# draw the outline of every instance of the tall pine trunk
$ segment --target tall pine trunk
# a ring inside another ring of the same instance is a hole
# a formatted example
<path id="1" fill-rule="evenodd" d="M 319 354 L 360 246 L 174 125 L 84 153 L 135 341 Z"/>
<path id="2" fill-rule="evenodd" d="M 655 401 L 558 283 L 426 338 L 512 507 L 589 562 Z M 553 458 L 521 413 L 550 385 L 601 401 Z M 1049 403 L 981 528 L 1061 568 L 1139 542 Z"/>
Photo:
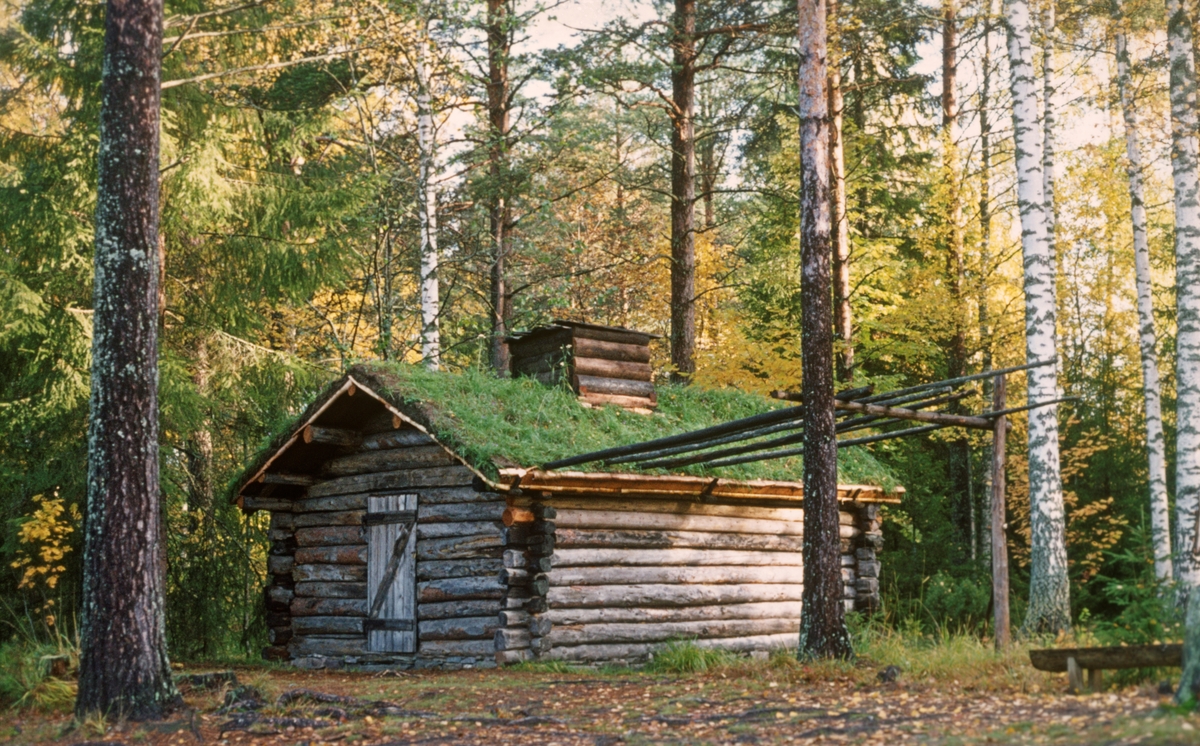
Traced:
<path id="1" fill-rule="evenodd" d="M 1056 332 L 1055 259 L 1051 243 L 1044 195 L 1043 146 L 1036 91 L 1029 5 L 1026 0 L 1005 0 L 1013 113 L 1017 182 L 1017 202 L 1021 220 L 1025 302 L 1026 356 L 1030 362 L 1056 359 Z M 1023 629 L 1026 633 L 1055 632 L 1070 627 L 1069 583 L 1065 539 L 1065 514 L 1061 484 L 1056 406 L 1030 410 L 1028 439 L 1029 487 L 1031 522 L 1031 561 L 1030 598 Z M 1050 400 L 1057 396 L 1056 365 L 1031 369 L 1028 374 L 1028 397 L 1031 402 Z"/>
<path id="2" fill-rule="evenodd" d="M 1200 217 L 1197 131 L 1195 67 L 1189 6 L 1179 0 L 1167 0 L 1169 65 L 1172 132 L 1171 157 L 1174 187 L 1177 333 L 1176 344 L 1177 432 L 1176 462 L 1175 571 L 1184 595 L 1200 582 L 1200 571 L 1196 557 L 1197 510 L 1200 505 Z"/>
<path id="3" fill-rule="evenodd" d="M 1146 432 L 1151 530 L 1156 577 L 1162 582 L 1171 581 L 1173 573 L 1169 509 L 1166 479 L 1165 444 L 1162 421 L 1158 364 L 1154 324 L 1147 224 L 1141 173 L 1143 169 L 1126 31 L 1126 26 L 1120 0 L 1113 3 L 1114 22 L 1117 27 L 1116 38 L 1117 81 L 1124 119 L 1136 279 Z"/>
<path id="4" fill-rule="evenodd" d="M 840 37 L 838 0 L 828 0 L 827 16 L 829 25 L 828 70 L 831 155 L 831 205 L 833 225 L 833 252 L 832 256 L 834 332 L 841 346 L 836 362 L 837 381 L 852 382 L 854 368 L 853 321 L 850 300 L 850 248 L 843 124 L 844 116 L 844 99 L 841 82 L 840 61 Z"/>
<path id="5" fill-rule="evenodd" d="M 980 143 L 980 186 L 978 210 L 980 241 L 979 270 L 977 276 L 977 314 L 983 370 L 991 370 L 993 362 L 991 315 L 989 298 L 992 257 L 991 250 L 992 231 L 990 187 L 991 183 L 991 95 L 992 73 L 991 37 L 992 33 L 992 0 L 984 0 L 983 15 L 981 75 L 979 113 Z M 984 468 L 982 495 L 989 496 L 992 491 L 992 469 Z M 989 400 L 992 394 L 992 379 L 984 379 L 983 384 L 984 401 Z M 992 445 L 985 445 L 982 462 L 986 465 L 993 462 Z M 981 541 L 981 547 L 984 557 L 990 558 L 991 541 Z"/>
<path id="6" fill-rule="evenodd" d="M 419 162 L 418 173 L 418 213 L 420 236 L 420 249 L 419 290 L 422 322 L 421 333 L 422 361 L 427 368 L 437 370 L 440 364 L 440 332 L 439 328 L 440 306 L 438 272 L 439 258 L 437 236 L 437 195 L 434 183 L 436 171 L 436 132 L 432 107 L 430 59 L 430 42 L 426 23 L 416 56 L 417 105 Z"/>
<path id="7" fill-rule="evenodd" d="M 802 389 L 804 404 L 804 507 L 803 588 L 799 655 L 811 658 L 850 658 L 854 654 L 846 625 L 840 562 L 840 545 L 837 494 L 837 454 L 834 424 L 833 392 L 834 388 L 831 292 L 830 126 L 827 95 L 826 20 L 824 0 L 798 0 L 800 158 L 801 172 L 800 216 L 802 320 Z"/>
<path id="8" fill-rule="evenodd" d="M 96 223 L 94 301 L 90 418 L 88 437 L 88 494 L 85 524 L 81 655 L 76 712 L 82 717 L 94 712 L 119 713 L 134 719 L 158 718 L 178 699 L 172 678 L 165 641 L 163 535 L 159 485 L 157 384 L 159 252 L 158 233 L 160 63 L 162 31 L 162 0 L 107 0 L 106 10 Z"/>
<path id="9" fill-rule="evenodd" d="M 695 370 L 695 276 L 696 272 L 694 216 L 696 183 L 694 127 L 696 59 L 696 0 L 675 0 L 672 35 L 673 58 L 672 77 L 671 222 L 671 360 L 674 370 L 672 378 L 678 382 L 688 382 Z"/>
<path id="10" fill-rule="evenodd" d="M 489 198 L 489 225 L 492 255 L 490 283 L 491 317 L 490 360 L 493 371 L 503 376 L 508 370 L 509 358 L 506 337 L 510 327 L 511 301 L 507 286 L 507 259 L 510 247 L 511 210 L 507 160 L 511 105 L 510 101 L 509 60 L 511 50 L 510 17 L 508 0 L 488 0 L 487 27 L 488 51 L 488 66 L 487 103 L 490 129 L 489 168 L 493 191 Z"/>

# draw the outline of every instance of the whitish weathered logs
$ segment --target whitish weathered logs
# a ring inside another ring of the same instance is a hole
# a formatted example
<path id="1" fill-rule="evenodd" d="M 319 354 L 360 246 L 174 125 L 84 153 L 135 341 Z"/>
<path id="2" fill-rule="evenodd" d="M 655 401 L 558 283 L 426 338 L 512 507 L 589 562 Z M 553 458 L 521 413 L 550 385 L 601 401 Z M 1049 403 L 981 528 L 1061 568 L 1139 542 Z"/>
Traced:
<path id="1" fill-rule="evenodd" d="M 549 633 L 549 639 L 553 645 L 568 645 L 664 641 L 674 638 L 705 638 L 748 637 L 800 632 L 800 617 L 782 619 L 758 619 L 641 623 L 614 623 L 567 626 L 555 625 Z"/>
<path id="2" fill-rule="evenodd" d="M 435 445 L 422 446 L 384 450 L 369 450 L 333 459 L 326 463 L 322 473 L 326 476 L 344 476 L 451 465 L 458 462 L 440 446 Z"/>
<path id="3" fill-rule="evenodd" d="M 803 547 L 803 536 L 774 536 L 762 534 L 715 533 L 689 531 L 576 529 L 560 527 L 555 534 L 557 548 L 626 548 L 649 549 L 684 548 L 707 548 L 717 550 L 744 550 L 801 552 Z"/>
<path id="4" fill-rule="evenodd" d="M 595 644 L 572 646 L 554 646 L 543 657 L 552 660 L 597 661 L 622 659 L 629 660 L 645 660 L 667 643 L 627 643 L 625 644 Z M 787 648 L 794 649 L 798 644 L 798 635 L 789 633 L 756 637 L 744 637 L 701 639 L 693 641 L 697 646 L 708 648 L 720 648 L 738 652 Z"/>
<path id="5" fill-rule="evenodd" d="M 582 357 L 577 355 L 573 360 L 573 367 L 576 374 L 582 379 L 590 376 L 644 382 L 652 381 L 652 368 L 648 363 L 610 360 L 600 358 Z"/>
<path id="6" fill-rule="evenodd" d="M 498 521 L 475 521 L 471 522 L 445 523 L 421 523 L 417 525 L 417 533 L 418 539 L 431 539 L 485 534 L 491 531 L 498 535 L 502 527 Z"/>
<path id="7" fill-rule="evenodd" d="M 364 438 L 360 448 L 364 450 L 379 450 L 429 445 L 435 442 L 430 436 L 415 429 L 403 429 L 378 433 Z"/>
<path id="8" fill-rule="evenodd" d="M 619 549 L 589 548 L 584 549 L 562 548 L 555 551 L 554 564 L 556 568 L 614 565 L 700 566 L 709 565 L 750 565 L 802 567 L 802 553 L 794 552 L 738 551 L 698 549 Z"/>
<path id="9" fill-rule="evenodd" d="M 477 576 L 480 577 L 498 573 L 503 567 L 503 561 L 498 558 L 477 558 L 462 560 L 446 560 L 418 562 L 417 567 L 417 580 L 428 580 Z"/>
<path id="10" fill-rule="evenodd" d="M 732 566 L 719 565 L 715 566 L 633 566 L 629 567 L 617 566 L 562 568 L 557 569 L 549 575 L 551 587 L 588 585 L 661 584 L 704 584 L 801 583 L 803 579 L 801 569 L 794 567 L 783 567 L 736 565 Z"/>
<path id="11" fill-rule="evenodd" d="M 422 502 L 418 507 L 418 523 L 456 522 L 495 521 L 500 520 L 505 509 L 505 504 L 501 499 L 488 502 L 430 504 Z"/>
<path id="12" fill-rule="evenodd" d="M 367 598 L 367 584 L 363 582 L 300 582 L 296 584 L 295 592 L 297 596 L 328 598 L 332 599 L 343 598 Z"/>
<path id="13" fill-rule="evenodd" d="M 304 616 L 352 616 L 365 617 L 368 611 L 365 591 L 361 598 L 342 599 L 326 598 L 313 598 L 297 597 L 291 603 L 290 610 L 293 618 Z"/>
<path id="14" fill-rule="evenodd" d="M 268 573 L 274 575 L 290 575 L 294 566 L 294 557 L 287 555 L 269 555 L 267 561 Z"/>
<path id="15" fill-rule="evenodd" d="M 642 397 L 652 397 L 655 393 L 654 384 L 648 381 L 640 381 L 619 379 L 585 375 L 575 375 L 574 379 L 578 391 L 582 394 L 592 393 Z"/>
<path id="16" fill-rule="evenodd" d="M 485 640 L 440 640 L 422 641 L 420 647 L 420 653 L 422 657 L 473 657 L 493 659 L 495 651 L 493 639 Z"/>
<path id="17" fill-rule="evenodd" d="M 295 559 L 296 563 L 315 564 L 348 564 L 365 565 L 367 561 L 367 547 L 363 545 L 341 545 L 337 546 L 317 546 L 298 548 L 295 553 Z"/>
<path id="18" fill-rule="evenodd" d="M 501 607 L 501 602 L 494 599 L 475 599 L 471 600 L 430 603 L 425 603 L 417 605 L 417 615 L 419 619 L 443 619 L 457 617 L 485 616 L 498 614 Z"/>
<path id="19" fill-rule="evenodd" d="M 402 490 L 421 487 L 467 486 L 472 484 L 475 474 L 465 466 L 447 466 L 427 468 L 402 470 L 335 478 L 314 485 L 308 489 L 309 499 L 314 498 L 366 492 Z"/>
<path id="20" fill-rule="evenodd" d="M 273 512 L 270 521 L 270 529 L 275 529 L 288 531 L 294 528 L 294 515 L 290 512 Z"/>
<path id="21" fill-rule="evenodd" d="M 418 623 L 418 630 L 419 638 L 422 642 L 430 640 L 450 640 L 483 639 L 491 637 L 499 626 L 497 616 L 479 616 L 475 617 L 462 617 L 433 620 L 423 620 Z"/>
<path id="22" fill-rule="evenodd" d="M 531 660 L 533 656 L 529 649 L 518 649 L 514 650 L 496 651 L 495 658 L 498 665 L 510 665 Z"/>
<path id="23" fill-rule="evenodd" d="M 292 622 L 292 627 L 296 635 L 300 636 L 315 635 L 363 635 L 363 617 L 343 616 L 296 616 Z"/>
<path id="24" fill-rule="evenodd" d="M 325 635 L 321 636 L 295 636 L 288 645 L 288 651 L 293 658 L 313 655 L 336 656 L 357 656 L 368 652 L 366 648 L 366 639 L 362 635 L 354 636 L 340 636 Z"/>
<path id="25" fill-rule="evenodd" d="M 475 599 L 502 599 L 506 587 L 502 586 L 496 577 L 486 577 L 458 578 L 425 581 L 417 584 L 417 598 L 420 603 L 428 603 Z"/>
<path id="26" fill-rule="evenodd" d="M 496 650 L 507 650 L 525 648 L 530 646 L 531 635 L 529 631 L 525 629 L 519 629 L 499 628 L 494 631 L 494 642 Z"/>
<path id="27" fill-rule="evenodd" d="M 501 610 L 498 615 L 498 619 L 500 626 L 511 627 L 522 627 L 528 625 L 531 616 L 527 611 L 519 610 Z"/>
<path id="28" fill-rule="evenodd" d="M 365 511 L 361 510 L 347 510 L 349 511 L 326 512 L 304 512 L 296 515 L 295 528 L 307 528 L 323 526 L 357 526 L 362 524 Z"/>
<path id="29" fill-rule="evenodd" d="M 550 504 L 557 512 L 567 510 L 585 510 L 642 513 L 664 513 L 681 515 L 720 516 L 778 521 L 802 522 L 804 513 L 801 507 L 765 507 L 753 505 L 736 505 L 676 500 L 654 499 L 614 499 L 610 497 L 556 497 L 550 498 Z M 844 524 L 852 524 L 854 517 L 851 513 L 839 512 L 839 521 Z"/>
<path id="30" fill-rule="evenodd" d="M 299 547 L 362 544 L 366 544 L 366 534 L 362 525 L 356 526 L 323 526 L 297 529 L 295 533 L 295 539 Z"/>
<path id="31" fill-rule="evenodd" d="M 681 622 L 738 619 L 752 619 L 799 618 L 802 606 L 798 600 L 785 602 L 735 603 L 706 606 L 654 608 L 624 607 L 594 608 L 563 608 L 553 607 L 546 612 L 545 617 L 555 625 L 571 625 L 605 623 L 643 623 L 651 625 L 666 622 Z"/>
<path id="32" fill-rule="evenodd" d="M 500 557 L 504 549 L 504 544 L 499 530 L 489 534 L 422 540 L 417 541 L 417 557 L 418 561 L 437 560 L 465 559 L 483 557 Z"/>
<path id="33" fill-rule="evenodd" d="M 298 581 L 366 582 L 367 578 L 367 567 L 363 565 L 337 564 L 297 564 L 292 571 L 293 579 Z"/>
<path id="34" fill-rule="evenodd" d="M 551 608 L 592 607 L 661 607 L 784 601 L 797 601 L 802 599 L 802 587 L 799 583 L 789 584 L 760 584 L 742 585 L 685 585 L 651 584 L 604 586 L 551 587 L 547 595 Z"/>
<path id="35" fill-rule="evenodd" d="M 788 521 L 742 518 L 723 516 L 622 511 L 580 510 L 559 508 L 556 524 L 562 528 L 692 531 L 723 532 L 733 532 L 745 534 L 758 534 L 803 536 L 803 523 L 799 521 Z M 856 536 L 859 530 L 852 526 L 840 526 L 843 535 Z"/>
<path id="36" fill-rule="evenodd" d="M 628 344 L 580 338 L 575 338 L 574 343 L 574 351 L 576 356 L 584 358 L 598 358 L 608 360 L 642 363 L 650 363 L 650 350 L 648 346 L 635 344 Z"/>

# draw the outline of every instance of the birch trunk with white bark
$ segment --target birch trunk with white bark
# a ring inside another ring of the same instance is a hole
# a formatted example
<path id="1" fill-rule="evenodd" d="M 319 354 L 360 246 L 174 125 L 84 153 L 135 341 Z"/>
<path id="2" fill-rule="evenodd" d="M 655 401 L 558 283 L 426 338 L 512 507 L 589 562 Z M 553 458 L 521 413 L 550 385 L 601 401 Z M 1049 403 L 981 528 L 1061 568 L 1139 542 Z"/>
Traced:
<path id="1" fill-rule="evenodd" d="M 440 306 L 438 272 L 439 259 L 437 237 L 437 197 L 434 181 L 436 170 L 436 132 L 432 107 L 429 39 L 421 39 L 415 63 L 416 82 L 418 87 L 416 99 L 417 106 L 419 163 L 418 172 L 418 213 L 420 236 L 420 265 L 419 288 L 422 324 L 421 331 L 422 360 L 427 369 L 438 370 L 440 363 L 440 337 L 439 324 Z"/>
<path id="2" fill-rule="evenodd" d="M 1117 80 L 1124 120 L 1136 280 L 1140 351 L 1143 376 L 1143 394 L 1146 423 L 1150 517 L 1155 574 L 1161 583 L 1171 581 L 1173 573 L 1169 509 L 1166 479 L 1165 443 L 1162 423 L 1158 360 L 1153 312 L 1149 249 L 1142 177 L 1143 166 L 1131 76 L 1127 34 L 1120 0 L 1113 3 L 1114 19 L 1117 26 L 1116 40 Z"/>
<path id="3" fill-rule="evenodd" d="M 1040 126 L 1033 58 L 1030 9 L 1027 0 L 1005 0 L 1013 115 L 1017 181 L 1017 199 L 1022 231 L 1027 358 L 1030 362 L 1056 359 L 1056 328 L 1055 261 L 1046 212 L 1042 131 Z M 1026 634 L 1061 631 L 1070 627 L 1070 597 L 1065 538 L 1065 514 L 1061 484 L 1056 406 L 1030 410 L 1028 441 L 1029 495 L 1031 506 L 1031 559 L 1030 600 L 1023 629 Z M 1028 376 L 1028 400 L 1041 401 L 1057 398 L 1056 365 L 1030 369 Z"/>
<path id="4" fill-rule="evenodd" d="M 1171 157 L 1174 187 L 1177 333 L 1176 345 L 1177 431 L 1175 546 L 1175 572 L 1181 591 L 1180 602 L 1200 580 L 1196 554 L 1197 507 L 1200 502 L 1200 207 L 1198 192 L 1196 86 L 1190 7 L 1180 0 L 1168 0 L 1168 47 L 1170 66 L 1169 80 L 1172 128 Z"/>

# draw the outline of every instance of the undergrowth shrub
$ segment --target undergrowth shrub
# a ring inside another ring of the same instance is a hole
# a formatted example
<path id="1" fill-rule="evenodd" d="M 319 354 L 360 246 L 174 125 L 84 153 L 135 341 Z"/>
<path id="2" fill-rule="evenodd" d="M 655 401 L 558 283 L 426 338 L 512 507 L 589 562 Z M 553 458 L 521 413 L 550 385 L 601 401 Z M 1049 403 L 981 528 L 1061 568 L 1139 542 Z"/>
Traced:
<path id="1" fill-rule="evenodd" d="M 56 625 L 51 617 L 44 617 L 35 623 L 31 615 L 18 615 L 11 606 L 4 605 L 0 622 L 9 627 L 10 635 L 8 640 L 0 643 L 0 707 L 31 708 L 48 711 L 69 711 L 73 706 L 77 688 L 75 680 L 79 661 L 79 642 L 74 630 L 68 631 L 60 621 Z"/>
<path id="2" fill-rule="evenodd" d="M 652 671 L 679 674 L 700 673 L 736 662 L 738 658 L 735 654 L 722 649 L 708 648 L 700 648 L 692 639 L 676 639 L 668 642 L 664 648 L 656 652 L 646 668 Z"/>

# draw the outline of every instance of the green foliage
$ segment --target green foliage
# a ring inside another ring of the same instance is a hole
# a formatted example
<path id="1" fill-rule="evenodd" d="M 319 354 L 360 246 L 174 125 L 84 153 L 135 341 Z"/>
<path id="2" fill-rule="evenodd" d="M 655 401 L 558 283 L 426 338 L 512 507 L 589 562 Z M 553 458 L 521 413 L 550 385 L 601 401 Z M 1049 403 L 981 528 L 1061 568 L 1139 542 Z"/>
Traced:
<path id="1" fill-rule="evenodd" d="M 734 653 L 718 648 L 701 648 L 691 639 L 670 640 L 663 648 L 655 652 L 647 668 L 656 672 L 676 674 L 690 674 L 701 673 L 733 663 L 738 658 Z"/>

